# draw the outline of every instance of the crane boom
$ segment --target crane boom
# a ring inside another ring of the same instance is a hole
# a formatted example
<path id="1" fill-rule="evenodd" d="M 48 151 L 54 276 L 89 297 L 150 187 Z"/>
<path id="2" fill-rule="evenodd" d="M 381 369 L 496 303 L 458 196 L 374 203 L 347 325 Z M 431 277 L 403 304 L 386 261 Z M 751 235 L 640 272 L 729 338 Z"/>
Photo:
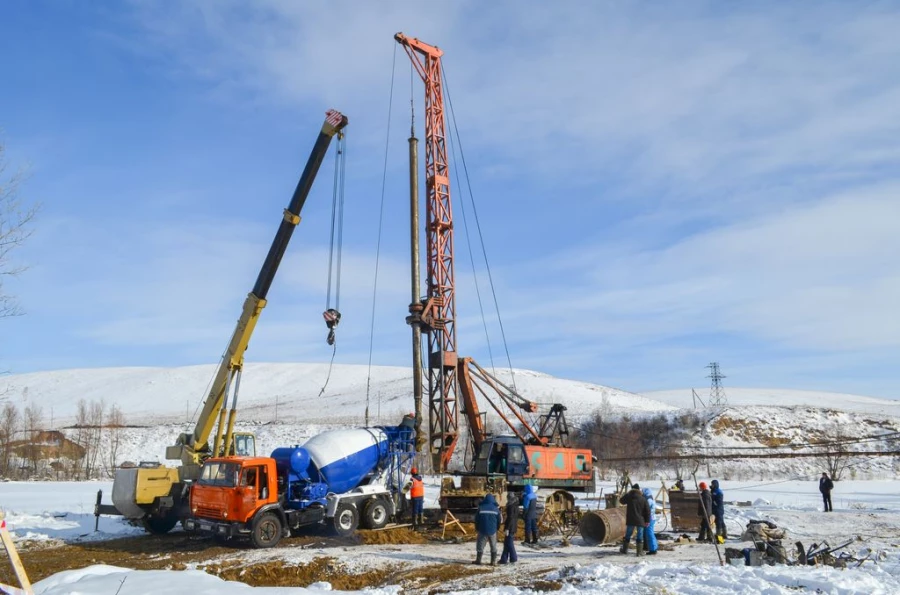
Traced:
<path id="1" fill-rule="evenodd" d="M 174 447 L 167 448 L 167 459 L 181 459 L 183 465 L 197 466 L 201 457 L 224 454 L 230 450 L 238 388 L 246 350 L 260 314 L 267 303 L 266 297 L 295 228 L 300 220 L 300 214 L 331 141 L 347 124 L 347 117 L 332 109 L 327 115 L 289 204 L 283 212 L 283 216 L 252 290 L 245 299 L 239 319 L 218 368 L 192 434 L 182 434 Z M 225 417 L 227 397 L 234 386 L 234 399 L 226 426 Z M 215 442 L 210 446 L 209 439 L 218 419 L 218 426 Z M 184 474 L 191 475 L 187 468 Z"/>
<path id="2" fill-rule="evenodd" d="M 429 427 L 429 445 L 434 471 L 445 472 L 459 437 L 459 419 L 458 392 L 453 244 L 453 222 L 450 192 L 449 164 L 446 141 L 441 63 L 442 51 L 436 47 L 397 32 L 395 39 L 406 51 L 425 86 L 425 161 L 426 207 L 427 295 L 423 308 L 413 316 L 420 316 L 420 323 L 428 335 Z"/>
<path id="3" fill-rule="evenodd" d="M 166 459 L 182 461 L 180 467 L 168 467 L 152 463 L 133 468 L 121 468 L 116 471 L 112 492 L 113 506 L 101 505 L 99 496 L 94 514 L 121 514 L 131 519 L 141 520 L 148 532 L 165 533 L 172 529 L 180 519 L 188 515 L 187 505 L 191 482 L 198 478 L 202 462 L 208 457 L 249 452 L 253 434 L 234 434 L 235 415 L 245 352 L 260 315 L 267 302 L 266 297 L 295 228 L 300 221 L 300 214 L 333 137 L 340 134 L 347 123 L 347 117 L 334 110 L 329 110 L 306 165 L 283 217 L 251 292 L 247 295 L 239 318 L 215 374 L 193 432 L 180 434 L 174 445 L 166 448 Z M 210 437 L 215 427 L 215 440 L 210 445 Z M 241 439 L 246 445 L 241 449 Z M 231 395 L 231 407 L 227 407 Z"/>

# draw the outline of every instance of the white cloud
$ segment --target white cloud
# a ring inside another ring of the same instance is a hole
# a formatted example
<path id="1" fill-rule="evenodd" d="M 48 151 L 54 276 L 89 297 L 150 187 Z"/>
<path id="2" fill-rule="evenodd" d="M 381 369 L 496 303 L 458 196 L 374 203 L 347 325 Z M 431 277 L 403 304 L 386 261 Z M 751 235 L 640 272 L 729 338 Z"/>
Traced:
<path id="1" fill-rule="evenodd" d="M 892 314 L 900 297 L 900 272 L 894 256 L 900 252 L 896 223 L 900 218 L 900 186 L 892 185 L 830 196 L 816 203 L 795 206 L 747 221 L 697 233 L 660 248 L 583 244 L 539 262 L 521 263 L 520 267 L 502 272 L 506 285 L 536 269 L 546 273 L 544 282 L 516 300 L 517 304 L 507 321 L 520 342 L 528 336 L 537 344 L 557 337 L 563 328 L 574 344 L 609 344 L 623 351 L 694 334 L 729 333 L 765 342 L 771 347 L 826 352 L 900 347 L 900 321 Z"/>

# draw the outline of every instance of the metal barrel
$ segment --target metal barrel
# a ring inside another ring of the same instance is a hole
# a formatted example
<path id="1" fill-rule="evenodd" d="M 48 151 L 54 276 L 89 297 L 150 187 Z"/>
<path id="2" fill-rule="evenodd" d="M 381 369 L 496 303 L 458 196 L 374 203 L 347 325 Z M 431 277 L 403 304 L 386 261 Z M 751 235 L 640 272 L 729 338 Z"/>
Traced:
<path id="1" fill-rule="evenodd" d="M 590 511 L 582 515 L 578 525 L 583 540 L 590 545 L 618 542 L 624 539 L 626 524 L 625 507 L 617 507 L 609 509 Z"/>

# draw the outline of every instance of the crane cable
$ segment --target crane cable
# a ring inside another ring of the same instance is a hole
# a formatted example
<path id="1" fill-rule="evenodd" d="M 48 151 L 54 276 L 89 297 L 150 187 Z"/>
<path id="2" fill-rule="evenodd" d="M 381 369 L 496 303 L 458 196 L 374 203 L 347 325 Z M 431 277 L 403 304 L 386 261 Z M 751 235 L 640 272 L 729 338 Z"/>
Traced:
<path id="1" fill-rule="evenodd" d="M 499 308 L 499 304 L 484 241 L 479 218 L 461 140 L 453 107 L 448 80 L 442 64 L 442 73 L 444 85 L 444 90 L 448 105 L 452 124 L 452 135 L 447 136 L 455 136 L 458 147 L 466 185 L 471 202 L 477 232 L 485 265 L 505 352 L 513 389 L 517 392 L 516 383 L 504 327 Z M 463 215 L 464 225 L 467 225 L 463 201 L 459 201 Z M 481 300 L 476 277 L 476 291 L 479 297 L 479 305 L 481 305 Z M 475 273 L 473 264 L 473 276 Z M 472 259 L 470 246 L 470 257 Z M 488 347 L 490 353 L 490 343 Z M 483 320 L 484 315 L 482 310 Z"/>
<path id="2" fill-rule="evenodd" d="M 372 362 L 373 352 L 376 301 L 382 236 L 383 229 L 386 181 L 390 140 L 391 118 L 392 109 L 397 49 L 397 45 L 395 42 L 393 55 L 387 121 L 387 128 L 384 152 L 384 160 L 380 202 L 379 220 L 376 248 L 373 287 L 368 366 L 366 386 L 365 426 L 369 427 L 369 418 Z"/>
<path id="3" fill-rule="evenodd" d="M 346 147 L 345 142 L 345 134 L 342 130 L 337 136 L 333 189 L 327 287 L 326 306 L 323 316 L 329 330 L 326 342 L 333 348 L 325 381 L 319 395 L 323 395 L 329 382 L 336 353 L 336 342 L 335 331 L 340 321 L 340 286 L 342 251 L 344 200 Z M 334 307 L 332 307 L 332 289 L 334 285 Z"/>

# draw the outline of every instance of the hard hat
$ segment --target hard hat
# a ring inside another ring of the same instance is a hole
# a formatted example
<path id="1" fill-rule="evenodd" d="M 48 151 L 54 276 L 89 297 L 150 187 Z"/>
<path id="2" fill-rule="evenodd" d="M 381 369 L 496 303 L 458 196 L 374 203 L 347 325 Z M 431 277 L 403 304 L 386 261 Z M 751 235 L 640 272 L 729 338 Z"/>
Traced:
<path id="1" fill-rule="evenodd" d="M 417 474 L 418 472 L 417 468 L 416 467 L 412 467 L 410 471 L 413 474 Z"/>
<path id="2" fill-rule="evenodd" d="M 707 485 L 705 482 L 701 482 L 699 483 L 699 487 L 702 491 L 703 490 L 707 489 Z"/>

